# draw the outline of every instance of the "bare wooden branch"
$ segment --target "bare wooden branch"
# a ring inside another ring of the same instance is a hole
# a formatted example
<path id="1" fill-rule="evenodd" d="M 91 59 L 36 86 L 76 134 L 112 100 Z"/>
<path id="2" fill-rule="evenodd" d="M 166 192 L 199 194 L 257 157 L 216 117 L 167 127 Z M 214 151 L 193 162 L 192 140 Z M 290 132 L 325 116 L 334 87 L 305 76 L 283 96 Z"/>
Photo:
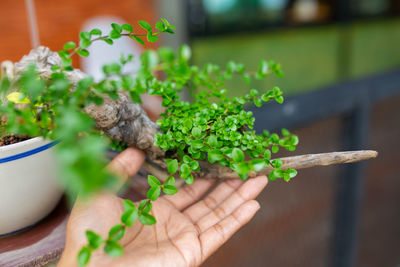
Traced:
<path id="1" fill-rule="evenodd" d="M 313 167 L 356 162 L 374 158 L 379 154 L 375 151 L 371 150 L 363 150 L 359 151 L 354 151 L 336 152 L 316 154 L 311 154 L 288 157 L 281 158 L 283 164 L 282 169 L 292 168 L 295 169 L 300 169 Z M 229 168 L 206 162 L 201 162 L 200 166 L 202 171 L 195 176 L 205 178 L 217 178 L 224 179 L 239 178 L 237 174 Z M 254 177 L 262 175 L 267 175 L 274 169 L 270 166 L 257 172 L 253 171 L 249 173 L 249 177 Z"/>

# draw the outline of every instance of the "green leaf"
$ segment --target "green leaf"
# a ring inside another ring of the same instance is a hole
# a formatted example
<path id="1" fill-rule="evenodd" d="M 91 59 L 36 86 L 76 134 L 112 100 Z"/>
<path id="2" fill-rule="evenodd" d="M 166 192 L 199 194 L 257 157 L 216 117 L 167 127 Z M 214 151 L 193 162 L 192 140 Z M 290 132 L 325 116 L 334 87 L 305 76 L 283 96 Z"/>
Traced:
<path id="1" fill-rule="evenodd" d="M 119 24 L 113 23 L 112 22 L 111 26 L 114 31 L 120 34 L 122 32 L 122 28 Z"/>
<path id="2" fill-rule="evenodd" d="M 148 41 L 150 42 L 154 42 L 158 41 L 159 37 L 158 36 L 151 34 L 153 33 L 149 31 L 146 36 Z"/>
<path id="3" fill-rule="evenodd" d="M 73 42 L 66 42 L 68 43 L 64 44 L 63 49 L 68 50 L 74 49 L 76 48 L 76 44 Z"/>
<path id="4" fill-rule="evenodd" d="M 271 161 L 272 166 L 274 166 L 274 168 L 281 168 L 283 164 L 281 159 L 275 159 Z"/>
<path id="5" fill-rule="evenodd" d="M 120 257 L 124 252 L 123 248 L 121 245 L 114 241 L 108 240 L 105 245 L 104 250 L 107 255 L 111 257 Z"/>
<path id="6" fill-rule="evenodd" d="M 189 46 L 187 45 L 183 45 L 179 48 L 178 55 L 179 53 L 179 58 L 184 61 L 188 61 L 191 57 L 191 50 Z"/>
<path id="7" fill-rule="evenodd" d="M 237 148 L 234 148 L 232 151 L 231 158 L 236 162 L 242 162 L 244 159 L 244 154 L 241 149 Z"/>
<path id="8" fill-rule="evenodd" d="M 271 149 L 272 153 L 277 153 L 279 151 L 279 147 L 277 145 L 273 145 Z"/>
<path id="9" fill-rule="evenodd" d="M 152 175 L 148 175 L 148 184 L 152 187 L 159 186 L 161 184 L 159 180 L 154 176 Z"/>
<path id="10" fill-rule="evenodd" d="M 84 246 L 80 251 L 77 258 L 78 261 L 78 265 L 82 267 L 87 265 L 89 261 L 91 256 L 91 252 L 92 252 L 90 248 L 86 246 Z"/>
<path id="11" fill-rule="evenodd" d="M 165 185 L 163 189 L 163 192 L 168 195 L 172 195 L 178 192 L 178 190 L 175 186 L 171 185 Z"/>
<path id="12" fill-rule="evenodd" d="M 276 102 L 279 102 L 277 103 L 282 104 L 284 101 L 284 97 L 282 96 L 276 96 L 275 98 Z"/>
<path id="13" fill-rule="evenodd" d="M 175 159 L 168 159 L 166 160 L 167 168 L 168 172 L 173 175 L 174 174 L 177 172 L 178 168 L 178 161 Z"/>
<path id="14" fill-rule="evenodd" d="M 190 185 L 193 184 L 194 180 L 193 174 L 192 176 L 191 174 L 185 178 L 184 179 L 186 184 Z"/>
<path id="15" fill-rule="evenodd" d="M 89 244 L 91 248 L 96 249 L 100 247 L 102 245 L 103 241 L 102 237 L 94 232 L 90 230 L 87 230 L 86 232 L 86 236 Z"/>
<path id="16" fill-rule="evenodd" d="M 224 159 L 224 157 L 222 153 L 220 152 L 222 151 L 216 150 L 212 150 L 208 152 L 208 160 L 210 163 L 214 163 L 223 159 Z"/>
<path id="17" fill-rule="evenodd" d="M 163 22 L 158 21 L 157 23 L 156 21 L 155 28 L 161 31 L 164 31 L 165 30 L 165 26 Z"/>
<path id="18" fill-rule="evenodd" d="M 138 208 L 141 212 L 142 213 L 149 213 L 151 211 L 152 207 L 152 203 L 148 200 L 143 200 L 139 203 L 139 207 Z"/>
<path id="19" fill-rule="evenodd" d="M 101 39 L 103 40 L 103 41 L 110 45 L 112 45 L 114 43 L 112 39 L 108 38 Z"/>
<path id="20" fill-rule="evenodd" d="M 84 49 L 90 46 L 91 45 L 91 41 L 90 40 L 82 39 L 81 39 L 79 44 L 81 49 Z"/>
<path id="21" fill-rule="evenodd" d="M 145 44 L 143 40 L 139 37 L 134 35 L 130 35 L 129 37 L 135 40 L 140 44 L 144 46 Z"/>
<path id="22" fill-rule="evenodd" d="M 115 30 L 111 30 L 109 36 L 111 39 L 118 39 L 122 37 L 121 33 L 120 33 Z"/>
<path id="23" fill-rule="evenodd" d="M 263 104 L 261 99 L 257 98 L 255 98 L 254 101 L 255 106 L 257 107 L 261 107 L 262 105 Z"/>
<path id="24" fill-rule="evenodd" d="M 129 32 L 133 32 L 133 28 L 132 25 L 128 24 L 124 24 L 120 27 L 122 27 L 122 29 Z"/>
<path id="25" fill-rule="evenodd" d="M 95 28 L 91 30 L 90 33 L 91 35 L 95 35 L 99 36 L 102 35 L 102 31 L 100 29 L 96 28 Z"/>
<path id="26" fill-rule="evenodd" d="M 141 20 L 140 22 L 139 20 L 139 25 L 144 29 L 147 31 L 152 31 L 152 28 L 150 24 L 146 21 Z"/>
<path id="27" fill-rule="evenodd" d="M 265 166 L 266 168 L 266 164 L 265 160 L 261 159 L 255 159 L 251 161 L 252 166 L 254 171 L 258 171 L 262 170 Z"/>
<path id="28" fill-rule="evenodd" d="M 196 138 L 201 138 L 202 136 L 202 129 L 199 127 L 194 127 L 192 130 L 192 135 Z"/>
<path id="29" fill-rule="evenodd" d="M 215 135 L 211 135 L 207 137 L 206 140 L 207 144 L 211 146 L 212 147 L 216 148 L 220 146 L 219 145 L 217 137 Z"/>
<path id="30" fill-rule="evenodd" d="M 123 204 L 124 211 L 126 211 L 132 209 L 136 209 L 136 206 L 134 202 L 129 199 L 124 199 Z"/>
<path id="31" fill-rule="evenodd" d="M 185 163 L 181 165 L 180 171 L 179 173 L 182 178 L 184 178 L 188 177 L 191 173 L 191 169 L 188 164 Z"/>
<path id="32" fill-rule="evenodd" d="M 155 201 L 159 196 L 161 192 L 161 186 L 154 186 L 150 188 L 147 193 L 147 198 L 153 201 Z"/>
<path id="33" fill-rule="evenodd" d="M 147 225 L 152 225 L 156 223 L 156 221 L 155 217 L 147 213 L 141 213 L 139 216 L 139 220 L 142 224 Z"/>
<path id="34" fill-rule="evenodd" d="M 289 168 L 284 171 L 284 175 L 283 177 L 286 182 L 289 182 L 291 178 L 293 178 L 297 175 L 297 171 L 294 169 Z"/>
<path id="35" fill-rule="evenodd" d="M 204 147 L 203 141 L 201 140 L 194 140 L 191 142 L 191 146 L 192 146 L 196 149 L 200 149 Z"/>
<path id="36" fill-rule="evenodd" d="M 92 35 L 88 32 L 80 32 L 79 36 L 80 36 L 81 39 L 90 40 L 91 36 Z"/>
<path id="37" fill-rule="evenodd" d="M 118 224 L 114 226 L 110 229 L 108 236 L 108 240 L 117 241 L 123 238 L 123 237 L 125 233 L 125 229 L 124 225 L 120 224 Z"/>
<path id="38" fill-rule="evenodd" d="M 272 159 L 271 158 L 271 152 L 268 148 L 267 151 L 266 149 L 263 155 L 264 158 L 268 160 Z"/>
<path id="39" fill-rule="evenodd" d="M 77 51 L 77 54 L 83 57 L 88 57 L 89 55 L 89 51 L 85 49 L 81 49 Z"/>
<path id="40" fill-rule="evenodd" d="M 138 215 L 138 211 L 135 205 L 135 208 L 132 208 L 125 211 L 121 216 L 121 222 L 128 226 L 128 227 L 133 225 L 136 220 L 136 219 Z"/>
<path id="41" fill-rule="evenodd" d="M 167 179 L 167 183 L 166 181 L 165 185 L 170 185 L 174 186 L 176 182 L 174 177 L 172 176 L 171 176 Z"/>

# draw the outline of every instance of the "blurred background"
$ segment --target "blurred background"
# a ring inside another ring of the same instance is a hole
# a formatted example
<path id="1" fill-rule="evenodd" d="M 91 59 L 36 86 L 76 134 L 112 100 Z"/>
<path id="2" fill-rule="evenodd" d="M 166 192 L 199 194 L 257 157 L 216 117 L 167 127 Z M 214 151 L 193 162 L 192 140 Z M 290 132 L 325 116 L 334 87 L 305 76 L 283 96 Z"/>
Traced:
<path id="1" fill-rule="evenodd" d="M 297 154 L 373 148 L 379 152 L 379 158 L 367 162 L 343 166 L 333 166 L 301 170 L 298 176 L 289 183 L 278 181 L 272 182 L 259 198 L 262 207 L 251 223 L 237 234 L 220 250 L 206 262 L 204 266 L 376 266 L 400 266 L 400 7 L 399 0 L 137 0 L 65 0 L 61 1 L 47 0 L 0 0 L 0 62 L 7 59 L 18 61 L 36 43 L 31 33 L 37 31 L 36 39 L 56 52 L 67 41 L 77 41 L 79 31 L 114 21 L 135 23 L 143 19 L 153 23 L 161 17 L 167 18 L 178 29 L 174 36 L 163 38 L 160 45 L 176 46 L 188 42 L 193 49 L 193 63 L 201 65 L 209 61 L 224 66 L 230 59 L 242 63 L 250 69 L 257 69 L 260 59 L 273 60 L 282 64 L 285 77 L 255 82 L 252 86 L 263 91 L 278 85 L 288 97 L 283 105 L 269 104 L 259 109 L 249 107 L 256 115 L 256 128 L 277 131 L 282 127 L 288 127 L 301 138 Z M 234 80 L 227 85 L 230 96 L 242 95 L 251 88 L 247 85 Z M 113 60 L 107 53 L 99 62 L 79 62 L 84 70 L 95 75 L 95 67 L 102 62 Z M 130 42 L 120 45 L 122 51 L 140 54 L 143 49 Z M 34 3 L 34 17 L 28 15 L 29 2 Z"/>

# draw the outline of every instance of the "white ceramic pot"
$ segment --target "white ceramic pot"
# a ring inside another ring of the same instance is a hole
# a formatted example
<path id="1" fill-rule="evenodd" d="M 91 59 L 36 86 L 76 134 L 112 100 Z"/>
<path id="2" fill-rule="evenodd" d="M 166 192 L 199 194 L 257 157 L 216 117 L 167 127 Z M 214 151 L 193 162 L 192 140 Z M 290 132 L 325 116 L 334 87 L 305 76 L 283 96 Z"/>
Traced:
<path id="1" fill-rule="evenodd" d="M 19 231 L 31 226 L 46 216 L 54 209 L 61 197 L 63 192 L 56 179 L 55 161 L 52 152 L 55 142 L 46 141 L 39 137 L 17 143 L 0 147 L 0 235 L 8 235 Z"/>

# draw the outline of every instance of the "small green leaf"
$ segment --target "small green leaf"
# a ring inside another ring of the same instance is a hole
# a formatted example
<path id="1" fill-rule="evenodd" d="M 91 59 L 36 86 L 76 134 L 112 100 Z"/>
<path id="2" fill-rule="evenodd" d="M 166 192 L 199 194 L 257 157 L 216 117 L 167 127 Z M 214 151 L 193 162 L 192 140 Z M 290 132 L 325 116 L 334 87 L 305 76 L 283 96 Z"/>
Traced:
<path id="1" fill-rule="evenodd" d="M 84 49 L 90 46 L 91 45 L 91 41 L 90 40 L 82 39 L 81 39 L 79 44 L 81 49 Z"/>
<path id="2" fill-rule="evenodd" d="M 152 175 L 148 175 L 148 184 L 152 187 L 159 186 L 161 184 L 159 180 L 154 176 Z"/>
<path id="3" fill-rule="evenodd" d="M 136 209 L 136 206 L 134 202 L 129 199 L 124 199 L 123 204 L 124 211 L 132 209 Z"/>
<path id="4" fill-rule="evenodd" d="M 128 227 L 133 225 L 136 220 L 136 219 L 138 215 L 138 211 L 135 205 L 135 208 L 133 209 L 126 210 L 121 216 L 121 222 L 128 226 Z"/>
<path id="5" fill-rule="evenodd" d="M 102 245 L 103 241 L 102 237 L 95 233 L 95 232 L 88 230 L 86 232 L 86 236 L 89 244 L 93 249 L 97 249 L 98 248 Z"/>
<path id="6" fill-rule="evenodd" d="M 102 31 L 100 29 L 96 28 L 95 28 L 91 30 L 90 33 L 91 35 L 95 35 L 99 36 L 102 35 Z"/>
<path id="7" fill-rule="evenodd" d="M 76 48 L 76 44 L 73 42 L 66 42 L 68 43 L 64 44 L 63 49 L 68 50 L 74 49 Z"/>
<path id="8" fill-rule="evenodd" d="M 282 167 L 283 164 L 281 159 L 275 159 L 271 161 L 271 163 L 274 167 L 275 168 L 277 169 Z"/>
<path id="9" fill-rule="evenodd" d="M 257 107 L 261 107 L 262 105 L 263 104 L 261 99 L 257 98 L 255 98 L 254 101 L 254 105 Z"/>
<path id="10" fill-rule="evenodd" d="M 170 185 L 174 186 L 176 182 L 174 177 L 172 176 L 170 176 L 165 184 L 166 185 Z"/>
<path id="11" fill-rule="evenodd" d="M 108 236 L 108 240 L 117 241 L 123 238 L 123 237 L 125 233 L 125 229 L 124 225 L 120 224 L 118 224 L 114 226 L 110 229 Z"/>
<path id="12" fill-rule="evenodd" d="M 146 36 L 148 41 L 150 42 L 154 42 L 158 41 L 159 37 L 155 35 L 151 34 L 153 33 L 149 31 L 147 34 L 147 36 Z"/>
<path id="13" fill-rule="evenodd" d="M 103 40 L 103 41 L 110 45 L 112 45 L 114 43 L 112 39 L 108 38 L 101 39 Z"/>
<path id="14" fill-rule="evenodd" d="M 139 204 L 139 208 L 138 208 L 141 212 L 142 213 L 149 213 L 151 211 L 152 207 L 152 203 L 148 200 L 142 200 Z"/>
<path id="15" fill-rule="evenodd" d="M 109 36 L 111 39 L 118 39 L 122 37 L 121 33 L 118 32 L 114 30 L 111 30 Z"/>
<path id="16" fill-rule="evenodd" d="M 147 225 L 152 225 L 156 223 L 156 221 L 155 217 L 147 213 L 141 213 L 139 216 L 139 220 L 142 224 Z"/>
<path id="17" fill-rule="evenodd" d="M 184 179 L 186 184 L 190 185 L 193 184 L 194 180 L 193 174 L 192 176 L 191 174 L 189 175 L 185 178 Z"/>
<path id="18" fill-rule="evenodd" d="M 124 251 L 122 246 L 116 242 L 114 241 L 108 240 L 105 245 L 104 250 L 107 255 L 111 257 L 118 257 L 122 255 L 123 255 Z"/>
<path id="19" fill-rule="evenodd" d="M 224 159 L 224 157 L 222 153 L 220 152 L 222 151 L 216 150 L 212 150 L 208 152 L 208 160 L 210 163 L 214 163 L 223 159 Z"/>
<path id="20" fill-rule="evenodd" d="M 122 32 L 122 28 L 119 24 L 113 23 L 112 22 L 111 26 L 114 31 L 120 34 Z"/>
<path id="21" fill-rule="evenodd" d="M 83 57 L 88 57 L 89 55 L 89 51 L 85 49 L 80 49 L 82 50 L 78 50 L 77 53 L 79 55 Z"/>
<path id="22" fill-rule="evenodd" d="M 189 176 L 191 172 L 191 170 L 188 164 L 185 163 L 181 165 L 180 171 L 179 173 L 182 178 L 185 178 Z"/>
<path id="23" fill-rule="evenodd" d="M 178 161 L 175 159 L 167 159 L 166 161 L 168 173 L 173 174 L 175 174 L 177 172 L 178 168 Z"/>
<path id="24" fill-rule="evenodd" d="M 156 21 L 155 28 L 161 31 L 164 31 L 165 27 L 163 22 L 158 21 L 157 23 Z"/>
<path id="25" fill-rule="evenodd" d="M 179 49 L 178 55 L 179 53 L 179 58 L 184 61 L 188 61 L 191 57 L 191 50 L 189 46 L 187 45 L 182 45 Z"/>
<path id="26" fill-rule="evenodd" d="M 284 97 L 282 96 L 276 96 L 275 98 L 276 102 L 279 102 L 277 103 L 282 104 L 284 101 Z"/>
<path id="27" fill-rule="evenodd" d="M 266 164 L 265 160 L 261 159 L 255 159 L 251 161 L 251 162 L 253 169 L 253 170 L 258 171 L 262 170 L 265 166 L 266 168 Z"/>
<path id="28" fill-rule="evenodd" d="M 201 138 L 202 136 L 202 129 L 199 127 L 194 127 L 192 130 L 192 135 L 196 138 Z"/>
<path id="29" fill-rule="evenodd" d="M 216 148 L 220 146 L 219 145 L 217 137 L 215 135 L 211 135 L 209 136 L 208 136 L 206 140 L 207 144 L 211 146 L 212 147 Z"/>
<path id="30" fill-rule="evenodd" d="M 271 152 L 268 148 L 267 151 L 266 149 L 263 155 L 264 158 L 268 160 L 271 159 Z"/>
<path id="31" fill-rule="evenodd" d="M 82 267 L 85 266 L 86 266 L 90 259 L 91 255 L 91 249 L 89 247 L 85 246 L 80 250 L 80 251 L 77 258 L 78 262 L 78 265 Z"/>
<path id="32" fill-rule="evenodd" d="M 236 162 L 242 162 L 244 159 L 244 154 L 241 149 L 237 148 L 234 148 L 232 151 L 231 158 Z"/>
<path id="33" fill-rule="evenodd" d="M 152 28 L 150 24 L 146 21 L 141 20 L 140 22 L 139 20 L 139 25 L 144 29 L 147 31 L 152 31 Z"/>
<path id="34" fill-rule="evenodd" d="M 277 145 L 273 145 L 271 149 L 272 153 L 277 153 L 279 151 L 279 147 Z"/>
<path id="35" fill-rule="evenodd" d="M 145 44 L 143 40 L 139 37 L 134 35 L 130 35 L 129 37 L 135 40 L 140 44 L 144 46 Z"/>
<path id="36" fill-rule="evenodd" d="M 163 192 L 168 195 L 172 195 L 178 192 L 178 190 L 175 186 L 171 185 L 165 185 L 163 189 Z"/>
<path id="37" fill-rule="evenodd" d="M 81 39 L 90 40 L 91 36 L 92 35 L 88 32 L 80 32 L 79 36 L 80 36 Z"/>
<path id="38" fill-rule="evenodd" d="M 155 201 L 159 196 L 161 192 L 161 186 L 154 186 L 150 188 L 147 193 L 147 198 L 153 201 Z"/>
<path id="39" fill-rule="evenodd" d="M 132 25 L 128 24 L 124 24 L 120 27 L 122 27 L 122 29 L 129 32 L 133 32 L 133 28 Z"/>

